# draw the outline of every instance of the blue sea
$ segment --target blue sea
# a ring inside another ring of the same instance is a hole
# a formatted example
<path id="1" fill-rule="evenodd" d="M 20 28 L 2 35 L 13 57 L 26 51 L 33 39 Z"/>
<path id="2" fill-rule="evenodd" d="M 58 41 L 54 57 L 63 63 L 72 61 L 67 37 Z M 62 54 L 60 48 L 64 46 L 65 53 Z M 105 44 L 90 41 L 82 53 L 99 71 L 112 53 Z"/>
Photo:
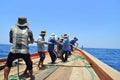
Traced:
<path id="1" fill-rule="evenodd" d="M 114 49 L 100 48 L 84 48 L 84 50 L 88 52 L 92 55 L 99 59 L 103 62 L 107 64 L 115 69 L 120 72 L 120 49 Z M 7 44 L 0 44 L 0 58 L 7 57 L 7 56 L 9 52 L 9 48 L 10 50 L 11 45 Z M 30 45 L 30 53 L 33 53 L 37 51 L 37 47 L 32 45 Z"/>

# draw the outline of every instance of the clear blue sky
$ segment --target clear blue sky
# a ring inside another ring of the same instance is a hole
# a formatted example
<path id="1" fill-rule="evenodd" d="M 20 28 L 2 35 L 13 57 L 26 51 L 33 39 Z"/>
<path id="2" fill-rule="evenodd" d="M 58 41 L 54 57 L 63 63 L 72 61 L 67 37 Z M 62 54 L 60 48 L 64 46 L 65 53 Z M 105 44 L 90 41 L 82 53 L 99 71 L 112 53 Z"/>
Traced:
<path id="1" fill-rule="evenodd" d="M 46 30 L 47 32 L 46 40 L 48 39 L 51 33 L 54 33 L 59 36 L 62 34 L 66 33 L 70 35 L 70 39 L 71 39 L 75 36 L 79 38 L 79 46 L 83 45 L 84 47 L 99 48 L 119 48 L 120 50 L 120 0 L 1 0 L 0 3 L 0 28 L 1 26 L 0 33 L 0 43 L 5 44 L 9 43 L 9 34 L 10 28 L 16 24 L 19 15 L 20 16 L 26 16 L 30 24 L 30 26 L 29 26 L 33 33 L 35 39 L 36 41 L 41 30 Z"/>

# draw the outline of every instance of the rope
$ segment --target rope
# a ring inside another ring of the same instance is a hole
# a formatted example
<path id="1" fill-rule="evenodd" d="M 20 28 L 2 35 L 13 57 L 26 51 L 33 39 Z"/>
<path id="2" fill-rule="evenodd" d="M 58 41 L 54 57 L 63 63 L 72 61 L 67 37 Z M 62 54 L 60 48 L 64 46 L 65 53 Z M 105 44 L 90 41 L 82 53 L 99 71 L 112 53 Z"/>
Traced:
<path id="1" fill-rule="evenodd" d="M 87 71 L 88 70 L 92 77 L 92 80 L 96 80 L 96 76 L 92 69 L 91 68 L 87 68 L 86 66 Z M 76 59 L 81 59 L 85 66 L 89 65 L 87 62 L 86 63 L 84 59 L 86 59 L 82 56 L 78 56 L 77 54 Z"/>
<path id="2" fill-rule="evenodd" d="M 18 72 L 17 76 L 15 75 L 10 75 L 8 78 L 8 80 L 20 80 L 19 69 L 19 59 L 18 57 L 17 64 L 17 72 Z"/>
<path id="3" fill-rule="evenodd" d="M 50 70 L 52 68 L 57 68 L 61 66 L 62 67 L 84 67 L 88 70 L 92 77 L 92 80 L 96 80 L 96 76 L 92 69 L 88 67 L 91 67 L 91 65 L 89 65 L 86 61 L 85 63 L 85 58 L 83 56 L 75 55 L 74 54 L 75 58 L 74 58 L 68 62 L 74 61 L 78 59 L 80 59 L 84 64 L 84 66 L 74 66 L 65 65 L 63 64 L 68 63 L 66 62 L 59 64 L 49 64 L 45 66 L 50 66 L 46 69 Z M 18 58 L 18 63 L 17 68 L 18 66 L 17 71 L 18 69 L 18 75 L 17 76 L 15 75 L 10 75 L 8 79 L 9 80 L 20 80 L 20 79 L 19 75 L 20 77 L 19 72 L 19 60 Z M 47 78 L 49 76 L 44 77 Z M 52 74 L 54 72 L 53 70 Z"/>
<path id="4" fill-rule="evenodd" d="M 84 66 L 74 66 L 65 65 L 63 64 L 68 63 L 66 62 L 59 64 L 53 64 L 55 65 L 51 64 L 47 64 L 46 66 L 50 66 L 46 69 L 51 70 L 49 69 L 54 68 L 58 67 L 56 68 L 61 67 L 85 67 L 89 72 L 92 78 L 92 80 L 96 80 L 96 76 L 92 69 L 90 67 L 92 66 L 90 65 L 86 62 L 85 63 L 85 58 L 83 56 L 75 55 L 74 56 L 76 57 L 68 62 L 73 61 L 74 61 L 78 59 L 82 60 L 82 61 L 84 64 Z M 47 78 L 49 76 L 44 77 Z M 54 71 L 51 73 L 52 74 Z"/>
<path id="5" fill-rule="evenodd" d="M 92 67 L 90 65 L 86 66 L 80 66 L 68 65 L 58 64 L 54 65 L 50 65 L 46 64 L 46 66 L 54 66 L 67 67 Z"/>
<path id="6" fill-rule="evenodd" d="M 19 72 L 19 57 L 18 59 L 18 76 L 19 80 L 20 78 L 19 75 L 20 77 Z"/>
<path id="7" fill-rule="evenodd" d="M 19 77 L 14 75 L 10 75 L 8 78 L 8 80 L 19 80 Z"/>

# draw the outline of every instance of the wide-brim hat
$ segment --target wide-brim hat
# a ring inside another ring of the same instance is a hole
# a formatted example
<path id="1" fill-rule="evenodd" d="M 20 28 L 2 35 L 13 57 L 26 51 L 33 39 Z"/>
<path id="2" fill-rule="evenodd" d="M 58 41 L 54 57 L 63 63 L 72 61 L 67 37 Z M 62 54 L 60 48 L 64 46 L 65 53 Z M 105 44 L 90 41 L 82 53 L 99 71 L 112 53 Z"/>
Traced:
<path id="1" fill-rule="evenodd" d="M 69 36 L 68 34 L 65 34 L 61 37 L 66 38 L 70 37 Z"/>
<path id="2" fill-rule="evenodd" d="M 65 39 L 62 37 L 60 37 L 60 40 Z"/>
<path id="3" fill-rule="evenodd" d="M 55 33 L 53 33 L 49 36 L 52 38 L 55 38 L 56 37 Z"/>
<path id="4" fill-rule="evenodd" d="M 77 41 L 79 39 L 76 37 L 73 38 Z"/>
<path id="5" fill-rule="evenodd" d="M 27 18 L 23 17 L 18 17 L 18 20 L 16 24 L 18 26 L 29 26 L 29 24 L 27 20 Z"/>
<path id="6" fill-rule="evenodd" d="M 43 29 L 40 33 L 40 35 L 46 35 L 46 31 L 44 30 Z"/>

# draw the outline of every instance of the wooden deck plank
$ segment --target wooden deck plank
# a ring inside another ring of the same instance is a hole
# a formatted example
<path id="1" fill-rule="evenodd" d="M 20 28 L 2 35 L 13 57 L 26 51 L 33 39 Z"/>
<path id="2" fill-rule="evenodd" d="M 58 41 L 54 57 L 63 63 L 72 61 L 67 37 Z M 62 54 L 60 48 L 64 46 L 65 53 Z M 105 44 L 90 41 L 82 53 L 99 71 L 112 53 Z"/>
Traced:
<path id="1" fill-rule="evenodd" d="M 62 67 L 60 66 L 59 68 L 48 77 L 44 80 L 69 80 L 71 72 L 72 72 L 72 67 Z"/>
<path id="2" fill-rule="evenodd" d="M 81 60 L 81 57 L 76 60 L 75 61 L 74 65 L 77 66 L 75 65 L 79 66 L 77 65 L 82 65 L 85 67 L 73 67 L 72 73 L 70 77 L 70 80 L 100 80 L 98 76 L 97 76 L 95 72 L 94 74 L 94 71 L 91 66 L 92 65 L 88 65 L 90 64 L 86 61 L 87 60 L 82 58 Z M 80 56 L 77 54 L 75 54 L 75 56 Z"/>
<path id="3" fill-rule="evenodd" d="M 87 64 L 89 65 L 85 65 L 82 59 L 80 59 L 77 57 L 75 57 L 80 55 L 76 54 L 79 52 L 77 51 L 75 52 L 74 52 L 72 56 L 69 59 L 68 57 L 68 62 L 63 63 L 60 59 L 57 59 L 56 64 L 52 65 L 47 63 L 51 62 L 50 57 L 49 55 L 46 56 L 45 61 L 44 63 L 46 64 L 46 68 L 42 70 L 43 69 L 38 70 L 36 67 L 38 63 L 39 59 L 39 57 L 37 57 L 33 59 L 32 58 L 33 64 L 33 69 L 34 73 L 33 73 L 35 76 L 35 80 L 95 80 L 93 79 L 92 79 L 91 74 L 88 69 L 88 68 L 94 72 L 94 71 L 91 67 L 91 65 Z M 14 67 L 13 66 L 9 75 L 17 75 L 17 66 Z M 21 63 L 20 68 L 19 72 L 20 70 L 20 74 L 22 74 L 26 66 L 25 65 L 24 61 L 22 62 Z M 3 80 L 3 75 L 4 71 L 2 69 L 0 72 L 0 76 L 1 80 Z M 31 78 L 27 77 L 29 78 L 25 78 L 25 80 L 29 80 Z M 99 80 L 99 77 L 97 76 L 96 80 Z M 94 74 L 96 75 L 95 72 Z"/>

